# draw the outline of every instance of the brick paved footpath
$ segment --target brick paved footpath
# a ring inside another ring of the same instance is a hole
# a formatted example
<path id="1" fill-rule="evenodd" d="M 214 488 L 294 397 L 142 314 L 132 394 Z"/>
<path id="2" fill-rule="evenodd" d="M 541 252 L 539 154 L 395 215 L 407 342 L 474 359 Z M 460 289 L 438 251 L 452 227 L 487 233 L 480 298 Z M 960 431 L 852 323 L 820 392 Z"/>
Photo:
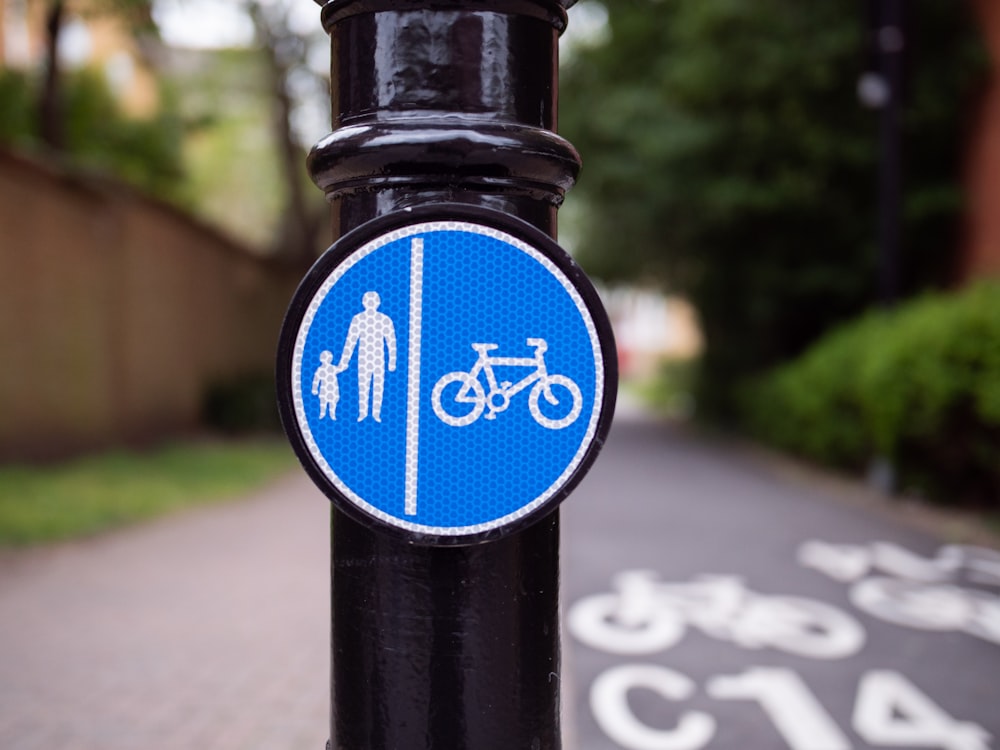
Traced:
<path id="1" fill-rule="evenodd" d="M 189 511 L 145 525 L 79 542 L 0 555 L 0 749 L 18 750 L 323 750 L 327 737 L 329 650 L 329 506 L 303 474 L 296 472 L 243 501 Z"/>

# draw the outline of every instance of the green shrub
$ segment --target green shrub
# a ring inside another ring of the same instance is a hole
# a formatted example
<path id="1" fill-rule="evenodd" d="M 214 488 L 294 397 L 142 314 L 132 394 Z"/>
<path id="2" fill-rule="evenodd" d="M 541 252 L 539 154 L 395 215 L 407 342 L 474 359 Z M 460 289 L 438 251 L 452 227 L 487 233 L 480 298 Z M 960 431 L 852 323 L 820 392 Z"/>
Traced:
<path id="1" fill-rule="evenodd" d="M 269 374 L 250 373 L 212 384 L 206 389 L 202 404 L 202 417 L 206 426 L 228 433 L 280 432 L 280 422 L 277 409 L 274 378 Z"/>
<path id="2" fill-rule="evenodd" d="M 780 447 L 821 462 L 860 471 L 875 457 L 884 457 L 895 465 L 902 487 L 940 499 L 994 503 L 1000 499 L 1000 282 L 983 282 L 956 294 L 927 296 L 888 312 L 875 312 L 828 335 L 798 359 L 754 381 L 741 395 L 746 423 L 754 434 Z"/>
<path id="3" fill-rule="evenodd" d="M 23 147 L 31 142 L 33 124 L 32 119 L 33 91 L 28 77 L 23 74 L 0 68 L 0 144 Z"/>
<path id="4" fill-rule="evenodd" d="M 680 418 L 690 417 L 694 410 L 693 392 L 697 375 L 697 361 L 688 359 L 666 359 L 660 363 L 655 375 L 647 381 L 636 383 L 633 387 L 642 400 L 662 414 Z"/>

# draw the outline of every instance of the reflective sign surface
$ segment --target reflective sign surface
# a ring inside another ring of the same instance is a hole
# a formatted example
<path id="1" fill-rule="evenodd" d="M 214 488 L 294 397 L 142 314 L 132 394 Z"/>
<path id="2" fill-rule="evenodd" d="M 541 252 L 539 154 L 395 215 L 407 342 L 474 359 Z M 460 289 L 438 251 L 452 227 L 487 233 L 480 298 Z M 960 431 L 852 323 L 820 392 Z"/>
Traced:
<path id="1" fill-rule="evenodd" d="M 291 345 L 289 386 L 299 454 L 328 485 L 328 493 L 377 521 L 416 534 L 456 538 L 488 534 L 517 523 L 546 507 L 584 469 L 603 423 L 610 381 L 602 340 L 611 336 L 596 296 L 565 254 L 539 232 L 536 245 L 493 225 L 468 220 L 432 220 L 407 224 L 344 247 L 338 243 L 317 265 L 299 293 L 283 335 Z"/>

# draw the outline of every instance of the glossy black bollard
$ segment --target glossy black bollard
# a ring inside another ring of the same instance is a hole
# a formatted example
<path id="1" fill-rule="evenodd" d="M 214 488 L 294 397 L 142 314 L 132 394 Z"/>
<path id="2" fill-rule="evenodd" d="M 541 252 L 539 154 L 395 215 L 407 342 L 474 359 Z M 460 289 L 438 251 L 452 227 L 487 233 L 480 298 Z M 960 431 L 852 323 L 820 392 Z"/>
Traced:
<path id="1" fill-rule="evenodd" d="M 556 212 L 580 165 L 574 148 L 554 134 L 557 90 L 557 42 L 573 0 L 327 0 L 321 15 L 332 44 L 332 133 L 315 147 L 309 159 L 310 173 L 332 203 L 334 238 L 376 217 L 405 208 L 446 202 L 491 207 L 524 220 L 555 237 Z M 558 510 L 523 530 L 477 546 L 418 546 L 380 533 L 334 509 L 332 521 L 332 620 L 331 747 L 337 750 L 376 750 L 434 748 L 481 750 L 548 750 L 560 747 L 559 534 Z"/>

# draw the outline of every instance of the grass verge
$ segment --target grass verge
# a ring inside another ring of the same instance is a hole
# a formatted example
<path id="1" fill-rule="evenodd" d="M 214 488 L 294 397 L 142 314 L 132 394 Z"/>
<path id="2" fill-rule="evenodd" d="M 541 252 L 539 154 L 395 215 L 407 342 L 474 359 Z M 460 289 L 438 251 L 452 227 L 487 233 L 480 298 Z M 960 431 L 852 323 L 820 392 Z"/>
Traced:
<path id="1" fill-rule="evenodd" d="M 58 464 L 41 466 L 14 465 L 0 466 L 0 545 L 10 546 L 41 543 L 89 535 L 187 507 L 225 500 L 256 487 L 295 466 L 295 458 L 285 442 L 277 438 L 264 440 L 179 443 L 143 452 L 119 450 Z"/>

